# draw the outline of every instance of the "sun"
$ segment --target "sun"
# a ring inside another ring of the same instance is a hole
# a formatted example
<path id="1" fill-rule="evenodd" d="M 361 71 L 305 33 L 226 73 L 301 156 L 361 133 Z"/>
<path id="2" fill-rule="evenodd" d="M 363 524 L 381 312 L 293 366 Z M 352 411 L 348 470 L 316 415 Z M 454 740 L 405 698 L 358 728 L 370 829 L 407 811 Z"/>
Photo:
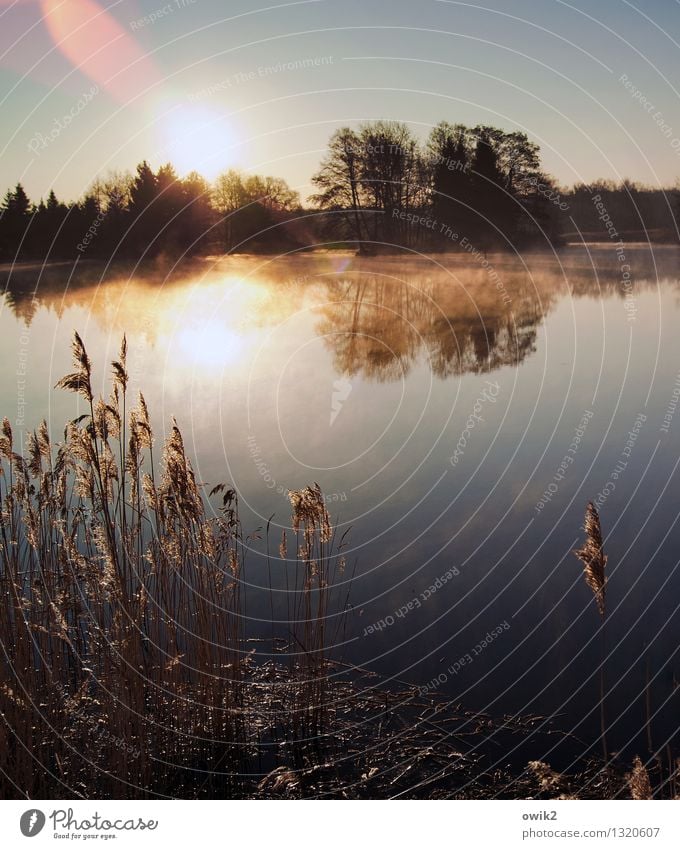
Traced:
<path id="1" fill-rule="evenodd" d="M 212 179 L 225 169 L 235 164 L 235 138 L 232 125 L 227 117 L 214 110 L 202 106 L 181 104 L 167 111 L 158 122 L 160 138 L 160 158 L 173 164 L 180 177 L 192 171 L 197 171 L 208 179 Z"/>

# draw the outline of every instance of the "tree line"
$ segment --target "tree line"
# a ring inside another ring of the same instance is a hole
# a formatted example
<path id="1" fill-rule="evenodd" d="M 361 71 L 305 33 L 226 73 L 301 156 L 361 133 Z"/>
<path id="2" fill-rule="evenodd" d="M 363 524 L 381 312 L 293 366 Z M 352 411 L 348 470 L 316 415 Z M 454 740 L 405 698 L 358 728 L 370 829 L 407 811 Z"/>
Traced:
<path id="1" fill-rule="evenodd" d="M 312 181 L 318 190 L 312 199 L 319 208 L 327 211 L 329 230 L 361 245 L 367 244 L 416 248 L 453 249 L 464 239 L 482 249 L 527 243 L 545 233 L 550 240 L 557 237 L 550 201 L 536 186 L 553 183 L 541 170 L 539 148 L 523 132 L 508 132 L 489 126 L 468 127 L 443 122 L 434 127 L 424 145 L 420 145 L 404 123 L 378 121 L 365 124 L 357 130 L 347 127 L 337 130 L 330 139 L 328 151 Z"/>
<path id="2" fill-rule="evenodd" d="M 295 236 L 279 225 L 291 217 L 290 213 L 300 208 L 299 196 L 280 178 L 245 175 L 233 169 L 221 175 L 212 186 L 196 171 L 180 179 L 170 163 L 155 170 L 145 161 L 138 165 L 135 174 L 114 172 L 105 179 L 95 181 L 79 202 L 63 203 L 52 190 L 46 200 L 33 205 L 21 184 L 6 193 L 0 209 L 0 258 L 4 261 L 31 260 L 65 260 L 83 256 L 90 258 L 152 259 L 161 256 L 176 257 L 197 255 L 211 252 L 286 248 Z"/>
<path id="3" fill-rule="evenodd" d="M 78 256 L 139 259 L 227 252 L 282 251 L 318 244 L 352 246 L 365 253 L 402 249 L 441 251 L 473 248 L 479 250 L 558 245 L 569 239 L 607 239 L 607 231 L 592 197 L 599 196 L 622 237 L 677 241 L 678 190 L 649 189 L 624 180 L 620 185 L 604 181 L 562 190 L 542 168 L 539 148 L 525 133 L 481 125 L 474 127 L 440 122 L 421 143 L 403 122 L 375 121 L 335 131 L 313 180 L 314 192 L 304 208 L 299 195 L 281 178 L 247 174 L 231 169 L 210 184 L 196 171 L 181 179 L 169 163 L 154 171 L 146 161 L 139 164 L 134 174 L 116 172 L 95 181 L 79 202 L 63 203 L 51 192 L 46 200 L 33 205 L 20 183 L 7 193 L 0 207 L 0 260 L 70 259 Z"/>
<path id="4" fill-rule="evenodd" d="M 442 122 L 433 128 L 424 144 L 418 142 L 404 123 L 377 121 L 355 128 L 339 128 L 332 136 L 318 172 L 312 178 L 317 191 L 310 200 L 326 214 L 326 232 L 329 238 L 341 238 L 378 251 L 394 246 L 442 251 L 473 247 L 479 250 L 521 248 L 527 245 L 558 246 L 571 239 L 607 239 L 607 229 L 592 198 L 602 198 L 622 237 L 677 242 L 680 195 L 678 188 L 664 190 L 648 188 L 626 180 L 619 184 L 604 180 L 563 189 L 542 168 L 539 147 L 522 132 L 507 132 L 492 126 L 469 127 Z"/>
<path id="5" fill-rule="evenodd" d="M 626 180 L 619 184 L 606 180 L 599 180 L 589 185 L 581 183 L 564 193 L 562 202 L 566 203 L 564 229 L 567 238 L 578 240 L 582 237 L 588 241 L 611 240 L 601 209 L 605 209 L 613 224 L 617 236 L 625 241 L 677 242 L 679 237 L 680 207 L 680 190 L 677 186 L 669 189 L 651 188 Z"/>

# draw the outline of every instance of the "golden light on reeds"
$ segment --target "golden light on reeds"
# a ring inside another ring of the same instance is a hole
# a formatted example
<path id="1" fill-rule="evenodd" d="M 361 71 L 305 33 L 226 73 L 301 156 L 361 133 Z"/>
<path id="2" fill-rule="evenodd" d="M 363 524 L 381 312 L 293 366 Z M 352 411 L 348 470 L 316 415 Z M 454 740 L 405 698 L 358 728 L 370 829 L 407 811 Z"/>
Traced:
<path id="1" fill-rule="evenodd" d="M 583 562 L 585 581 L 594 594 L 600 615 L 604 617 L 606 610 L 605 602 L 606 584 L 606 577 L 605 570 L 607 557 L 603 552 L 603 545 L 599 515 L 593 503 L 589 502 L 587 506 L 584 525 L 586 539 L 582 548 L 576 549 L 573 553 Z"/>
<path id="2" fill-rule="evenodd" d="M 633 760 L 633 767 L 630 773 L 626 776 L 632 799 L 637 800 L 649 800 L 653 798 L 653 793 L 648 772 L 638 755 Z"/>
<path id="3" fill-rule="evenodd" d="M 56 385 L 80 396 L 82 414 L 67 424 L 63 443 L 53 446 L 45 423 L 27 437 L 26 457 L 16 452 L 10 422 L 3 420 L 0 436 L 0 677 L 18 686 L 0 686 L 0 712 L 18 742 L 13 743 L 0 726 L 0 744 L 24 793 L 48 797 L 53 778 L 45 759 L 37 769 L 32 750 L 55 753 L 62 782 L 67 776 L 83 791 L 106 778 L 109 794 L 129 785 L 160 790 L 173 786 L 179 773 L 170 761 L 201 764 L 219 759 L 223 777 L 240 787 L 245 747 L 251 745 L 252 719 L 276 693 L 278 729 L 304 740 L 319 734 L 326 718 L 327 658 L 326 628 L 334 579 L 343 570 L 324 498 L 318 485 L 290 493 L 296 549 L 289 565 L 285 534 L 280 550 L 284 569 L 294 574 L 288 619 L 292 665 L 284 676 L 279 662 L 255 666 L 245 630 L 245 560 L 250 538 L 242 536 L 236 491 L 218 483 L 209 493 L 195 474 L 179 428 L 173 420 L 156 461 L 149 412 L 141 392 L 136 405 L 129 405 L 126 338 L 113 364 L 109 398 L 94 397 L 91 362 L 77 333 L 72 344 L 73 370 Z M 205 791 L 205 776 L 197 785 L 188 777 L 187 794 Z M 29 696 L 30 704 L 40 706 L 40 722 L 16 691 Z M 222 502 L 207 509 L 210 499 L 220 494 Z"/>

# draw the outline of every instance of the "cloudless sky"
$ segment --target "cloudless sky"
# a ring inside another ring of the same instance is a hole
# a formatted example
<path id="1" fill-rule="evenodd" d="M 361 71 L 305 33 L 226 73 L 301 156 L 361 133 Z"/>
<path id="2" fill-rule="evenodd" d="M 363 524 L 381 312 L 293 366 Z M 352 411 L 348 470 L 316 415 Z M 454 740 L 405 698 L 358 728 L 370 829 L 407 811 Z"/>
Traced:
<path id="1" fill-rule="evenodd" d="M 486 0 L 480 4 L 437 0 L 306 0 L 268 5 L 266 0 L 168 0 L 0 0 L 1 191 L 20 178 L 34 200 L 54 189 L 60 197 L 75 198 L 108 169 L 131 169 L 145 157 L 155 166 L 172 159 L 182 174 L 193 167 L 210 177 L 231 166 L 284 177 L 305 197 L 329 135 L 338 126 L 379 118 L 405 121 L 421 139 L 440 120 L 523 130 L 541 146 L 545 168 L 563 183 L 625 177 L 657 185 L 673 185 L 680 175 L 680 8 L 679 0 L 575 0 Z M 636 100 L 620 80 L 623 74 L 646 101 Z M 87 103 L 83 93 L 95 91 Z"/>

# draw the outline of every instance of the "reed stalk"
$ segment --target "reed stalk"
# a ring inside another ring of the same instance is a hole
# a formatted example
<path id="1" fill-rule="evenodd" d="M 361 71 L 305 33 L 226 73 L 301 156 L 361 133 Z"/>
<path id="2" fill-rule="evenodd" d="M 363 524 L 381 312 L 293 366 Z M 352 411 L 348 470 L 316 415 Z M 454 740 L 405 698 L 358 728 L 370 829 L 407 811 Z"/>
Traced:
<path id="1" fill-rule="evenodd" d="M 594 504 L 589 502 L 586 510 L 584 528 L 586 537 L 583 547 L 573 552 L 583 564 L 585 581 L 593 593 L 601 619 L 600 636 L 600 651 L 599 680 L 600 696 L 599 700 L 600 714 L 601 738 L 605 763 L 608 759 L 606 715 L 605 710 L 605 694 L 606 632 L 606 570 L 607 557 L 604 553 L 599 514 Z"/>

